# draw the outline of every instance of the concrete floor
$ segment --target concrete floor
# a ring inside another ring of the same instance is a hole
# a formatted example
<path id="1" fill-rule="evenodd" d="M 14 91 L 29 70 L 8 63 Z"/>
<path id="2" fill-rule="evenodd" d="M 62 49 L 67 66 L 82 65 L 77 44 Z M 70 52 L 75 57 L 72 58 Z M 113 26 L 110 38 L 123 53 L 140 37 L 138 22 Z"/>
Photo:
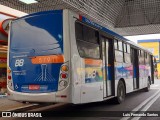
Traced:
<path id="1" fill-rule="evenodd" d="M 144 92 L 143 90 L 131 93 L 126 96 L 125 102 L 124 102 L 121 104 L 115 104 L 112 99 L 107 101 L 101 102 L 91 103 L 87 104 L 77 105 L 67 104 L 59 107 L 47 108 L 44 110 L 40 111 L 43 115 L 43 113 L 47 113 L 49 110 L 49 115 L 50 113 L 53 118 L 52 114 L 53 116 L 57 110 L 61 112 L 61 117 L 55 118 L 57 120 L 65 119 L 72 120 L 81 120 L 81 119 L 85 120 L 89 120 L 93 119 L 98 120 L 137 120 L 160 120 L 160 116 L 158 117 L 142 117 L 136 118 L 138 117 L 130 118 L 126 119 L 126 117 L 107 117 L 104 115 L 109 113 L 113 115 L 113 116 L 117 116 L 121 111 L 127 111 L 129 112 L 133 110 L 138 107 L 147 100 L 155 94 L 155 96 L 151 99 L 138 110 L 139 111 L 140 111 L 147 107 L 146 111 L 160 111 L 160 97 L 154 98 L 159 95 L 158 94 L 156 95 L 155 93 L 160 89 L 160 80 L 155 80 L 155 85 L 154 83 L 151 87 L 151 90 L 148 92 Z M 7 98 L 1 98 L 0 101 L 0 111 L 4 111 L 5 110 L 22 106 L 31 105 L 29 104 L 23 104 L 18 102 L 7 100 Z M 73 115 L 73 114 L 77 114 L 77 116 L 73 117 L 66 117 L 62 116 L 66 114 L 66 112 Z M 13 118 L 16 119 L 22 119 L 20 118 Z M 46 118 L 49 119 L 54 119 L 52 118 Z M 152 100 L 156 99 L 155 100 L 155 101 Z M 153 102 L 152 104 L 150 103 Z M 7 118 L 2 118 L 5 119 Z M 81 113 L 82 111 L 82 115 Z"/>

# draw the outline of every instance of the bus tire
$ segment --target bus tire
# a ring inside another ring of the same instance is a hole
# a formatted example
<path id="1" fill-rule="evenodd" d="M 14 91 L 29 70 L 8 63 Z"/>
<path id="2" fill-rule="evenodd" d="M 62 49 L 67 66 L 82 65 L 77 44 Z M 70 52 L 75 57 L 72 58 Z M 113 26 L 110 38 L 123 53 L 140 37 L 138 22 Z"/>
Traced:
<path id="1" fill-rule="evenodd" d="M 147 86 L 148 87 L 144 88 L 145 92 L 148 92 L 150 89 L 150 79 L 148 78 L 147 82 Z"/>
<path id="2" fill-rule="evenodd" d="M 30 102 L 24 101 L 17 101 L 23 104 L 28 104 Z"/>
<path id="3" fill-rule="evenodd" d="M 116 96 L 115 101 L 117 104 L 121 104 L 125 99 L 126 92 L 125 87 L 125 86 L 122 80 L 121 79 L 118 83 L 117 90 L 117 98 Z"/>
<path id="4" fill-rule="evenodd" d="M 26 104 L 26 102 L 24 101 L 18 101 L 21 103 Z"/>

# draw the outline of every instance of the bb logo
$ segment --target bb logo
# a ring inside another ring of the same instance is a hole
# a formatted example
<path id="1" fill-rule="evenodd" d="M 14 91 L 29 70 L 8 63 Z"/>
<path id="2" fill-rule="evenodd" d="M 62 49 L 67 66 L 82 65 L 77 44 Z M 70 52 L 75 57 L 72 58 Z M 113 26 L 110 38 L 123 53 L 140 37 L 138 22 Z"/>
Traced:
<path id="1" fill-rule="evenodd" d="M 17 59 L 15 62 L 15 67 L 19 67 L 18 66 L 20 67 L 24 65 L 24 59 Z"/>
<path id="2" fill-rule="evenodd" d="M 11 112 L 2 112 L 2 117 L 11 117 Z"/>

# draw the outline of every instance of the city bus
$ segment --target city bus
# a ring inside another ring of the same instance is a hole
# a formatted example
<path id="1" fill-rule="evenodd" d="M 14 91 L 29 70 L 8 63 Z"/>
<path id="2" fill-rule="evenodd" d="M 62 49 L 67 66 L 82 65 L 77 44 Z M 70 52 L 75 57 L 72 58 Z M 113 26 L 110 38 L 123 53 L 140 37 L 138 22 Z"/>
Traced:
<path id="1" fill-rule="evenodd" d="M 120 103 L 124 101 L 126 94 L 135 91 L 142 89 L 149 92 L 150 86 L 154 81 L 153 70 L 153 56 L 151 52 L 133 43 L 112 31 L 92 21 L 87 18 L 67 9 L 62 10 L 56 10 L 34 13 L 14 20 L 10 23 L 8 61 L 7 79 L 8 97 L 9 99 L 22 102 L 26 101 L 31 102 L 43 102 L 68 103 L 79 104 L 102 101 L 113 98 L 115 102 Z"/>

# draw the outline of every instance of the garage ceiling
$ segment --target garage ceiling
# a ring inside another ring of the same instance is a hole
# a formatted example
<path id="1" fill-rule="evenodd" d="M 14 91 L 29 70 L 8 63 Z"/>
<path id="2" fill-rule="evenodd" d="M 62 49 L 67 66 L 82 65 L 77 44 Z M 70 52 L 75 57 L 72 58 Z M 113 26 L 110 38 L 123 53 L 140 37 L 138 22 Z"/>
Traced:
<path id="1" fill-rule="evenodd" d="M 160 0 L 35 0 L 39 2 L 30 4 L 26 4 L 18 0 L 0 0 L 0 4 L 19 10 L 27 13 L 31 13 L 35 12 L 42 11 L 57 9 L 61 9 L 68 8 L 73 10 L 81 14 L 86 16 L 102 25 L 103 25 L 116 32 L 124 36 L 131 35 L 149 34 L 160 33 Z"/>

